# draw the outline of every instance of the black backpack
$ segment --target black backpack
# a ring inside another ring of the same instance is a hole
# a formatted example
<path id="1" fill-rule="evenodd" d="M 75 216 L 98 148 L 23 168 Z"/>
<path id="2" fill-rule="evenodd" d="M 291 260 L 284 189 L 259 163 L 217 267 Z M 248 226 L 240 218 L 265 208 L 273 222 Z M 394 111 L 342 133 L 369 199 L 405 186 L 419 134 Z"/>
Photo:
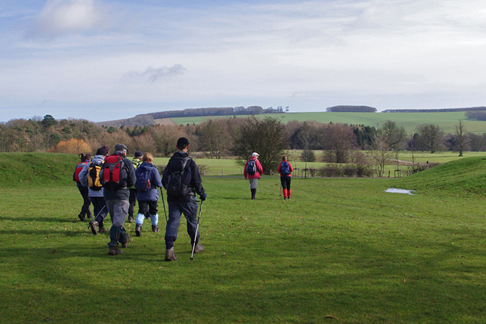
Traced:
<path id="1" fill-rule="evenodd" d="M 257 160 L 253 160 L 249 159 L 247 163 L 246 172 L 250 175 L 254 175 L 257 171 L 256 163 L 255 161 Z"/>
<path id="2" fill-rule="evenodd" d="M 168 194 L 174 197 L 180 197 L 184 196 L 188 194 L 190 190 L 189 183 L 184 183 L 184 175 L 187 179 L 187 172 L 189 172 L 189 180 L 191 171 L 190 167 L 187 167 L 187 163 L 192 159 L 188 156 L 183 158 L 181 157 L 173 157 L 169 162 L 167 167 L 168 169 L 167 177 L 168 175 L 167 185 L 166 189 Z"/>

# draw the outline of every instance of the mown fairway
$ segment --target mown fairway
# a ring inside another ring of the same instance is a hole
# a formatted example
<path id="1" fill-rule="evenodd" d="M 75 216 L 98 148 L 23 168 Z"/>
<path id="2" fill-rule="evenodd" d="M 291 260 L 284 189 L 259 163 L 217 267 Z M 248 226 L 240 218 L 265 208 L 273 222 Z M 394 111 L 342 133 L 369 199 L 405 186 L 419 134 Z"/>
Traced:
<path id="1" fill-rule="evenodd" d="M 58 155 L 55 164 L 42 160 L 42 165 L 30 164 L 23 175 L 30 179 L 22 184 L 10 182 L 9 171 L 20 157 L 1 153 L 0 194 L 2 198 L 0 213 L 0 282 L 2 290 L 0 314 L 3 323 L 321 323 L 480 323 L 486 321 L 485 290 L 486 281 L 484 268 L 486 249 L 484 182 L 486 159 L 474 158 L 448 163 L 404 179 L 293 179 L 292 200 L 283 202 L 276 177 L 266 177 L 260 181 L 256 201 L 251 201 L 248 182 L 239 177 L 203 177 L 208 196 L 203 206 L 200 228 L 206 251 L 190 260 L 191 247 L 182 221 L 176 246 L 177 262 L 165 262 L 163 233 L 150 233 L 147 221 L 143 237 L 134 237 L 134 224 L 125 223 L 133 239 L 123 255 L 108 256 L 108 234 L 93 236 L 77 218 L 82 199 L 70 177 L 74 168 L 75 157 Z M 418 189 L 415 196 L 382 192 L 390 187 Z M 49 169 L 58 174 L 52 181 L 45 172 Z M 164 223 L 164 209 L 159 203 L 159 219 Z M 33 186 L 32 172 L 40 179 Z"/>
<path id="2" fill-rule="evenodd" d="M 439 125 L 441 129 L 446 133 L 455 133 L 455 127 L 461 119 L 467 132 L 482 134 L 486 132 L 486 122 L 466 119 L 465 112 L 425 113 L 355 113 L 323 112 L 315 112 L 311 113 L 292 113 L 265 115 L 256 115 L 261 118 L 268 116 L 281 118 L 283 123 L 294 120 L 302 122 L 307 121 L 316 121 L 322 123 L 342 123 L 358 125 L 362 125 L 379 128 L 385 121 L 390 120 L 395 121 L 399 127 L 404 127 L 408 133 L 415 131 L 417 127 L 422 124 L 430 124 Z M 223 118 L 221 117 L 182 117 L 180 118 L 171 118 L 175 123 L 184 125 L 195 123 L 197 124 L 210 118 Z M 246 116 L 236 116 L 239 117 L 248 117 Z"/>

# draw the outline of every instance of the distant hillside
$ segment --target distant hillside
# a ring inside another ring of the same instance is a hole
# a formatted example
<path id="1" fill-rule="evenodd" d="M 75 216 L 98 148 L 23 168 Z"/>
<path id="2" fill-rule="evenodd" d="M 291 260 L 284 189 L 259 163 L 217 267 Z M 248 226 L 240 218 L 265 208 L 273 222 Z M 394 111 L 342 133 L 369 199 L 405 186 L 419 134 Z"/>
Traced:
<path id="1" fill-rule="evenodd" d="M 111 126 L 119 128 L 121 126 L 127 127 L 142 126 L 150 126 L 156 124 L 155 120 L 150 114 L 146 114 L 144 115 L 138 115 L 132 118 L 116 120 L 108 121 L 98 122 L 95 124 L 102 126 L 106 126 L 110 127 Z"/>
<path id="2" fill-rule="evenodd" d="M 338 105 L 340 106 L 335 106 L 326 108 L 326 112 L 358 112 L 373 113 L 377 111 L 377 109 L 373 107 L 366 106 L 362 106 L 342 105 Z"/>

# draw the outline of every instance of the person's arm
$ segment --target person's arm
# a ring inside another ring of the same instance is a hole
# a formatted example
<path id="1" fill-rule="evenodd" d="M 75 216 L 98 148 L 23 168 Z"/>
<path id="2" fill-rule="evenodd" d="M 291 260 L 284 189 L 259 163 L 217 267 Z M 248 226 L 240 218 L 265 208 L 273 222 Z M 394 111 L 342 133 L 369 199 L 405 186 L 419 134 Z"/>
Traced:
<path id="1" fill-rule="evenodd" d="M 283 163 L 280 163 L 277 170 L 277 173 L 280 173 L 281 171 L 281 164 Z"/>
<path id="2" fill-rule="evenodd" d="M 127 169 L 127 186 L 128 188 L 132 187 L 135 183 L 136 181 L 136 177 L 135 170 L 132 163 L 129 159 L 127 159 L 125 160 L 129 162 L 126 164 L 129 164 L 126 169 Z"/>
<path id="3" fill-rule="evenodd" d="M 160 175 L 157 168 L 155 168 L 154 173 L 154 186 L 157 187 L 161 188 L 162 187 L 162 183 Z"/>
<path id="4" fill-rule="evenodd" d="M 248 160 L 247 160 L 244 167 L 244 178 L 247 179 L 247 168 Z"/>
<path id="5" fill-rule="evenodd" d="M 289 163 L 288 161 L 289 167 L 290 172 L 293 172 L 293 168 L 291 164 L 290 165 L 290 161 Z"/>
<path id="6" fill-rule="evenodd" d="M 193 165 L 192 166 L 191 168 L 193 172 L 192 173 L 192 177 L 191 182 L 197 194 L 201 196 L 204 195 L 205 191 L 202 185 L 202 181 L 199 170 L 196 164 L 193 160 L 191 160 Z"/>
<path id="7" fill-rule="evenodd" d="M 88 174 L 89 164 L 90 163 L 86 164 L 80 172 L 78 176 L 79 176 L 80 184 L 85 187 L 89 186 L 88 185 Z"/>

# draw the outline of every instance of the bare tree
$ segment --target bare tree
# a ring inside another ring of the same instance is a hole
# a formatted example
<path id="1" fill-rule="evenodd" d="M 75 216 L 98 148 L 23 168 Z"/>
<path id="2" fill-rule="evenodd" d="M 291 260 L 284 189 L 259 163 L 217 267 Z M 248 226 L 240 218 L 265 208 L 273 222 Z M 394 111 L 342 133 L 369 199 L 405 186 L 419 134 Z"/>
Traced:
<path id="1" fill-rule="evenodd" d="M 353 131 L 353 128 L 345 124 L 331 124 L 333 123 L 327 125 L 326 132 L 326 138 L 325 147 L 327 151 L 327 161 L 337 163 L 347 163 L 349 158 L 349 151 L 355 149 L 356 149 L 356 142 L 357 144 L 356 136 Z"/>
<path id="2" fill-rule="evenodd" d="M 240 125 L 235 138 L 234 148 L 234 152 L 240 159 L 240 163 L 244 163 L 251 156 L 252 152 L 258 152 L 260 155 L 259 160 L 262 165 L 265 174 L 269 174 L 277 169 L 280 159 L 288 145 L 288 136 L 284 125 L 278 118 L 266 117 L 261 120 L 253 116 L 248 118 Z"/>
<path id="3" fill-rule="evenodd" d="M 459 152 L 459 157 L 463 157 L 463 152 L 467 144 L 467 138 L 465 134 L 465 128 L 462 122 L 462 120 L 459 120 L 459 124 L 455 126 L 456 145 L 457 149 Z"/>

